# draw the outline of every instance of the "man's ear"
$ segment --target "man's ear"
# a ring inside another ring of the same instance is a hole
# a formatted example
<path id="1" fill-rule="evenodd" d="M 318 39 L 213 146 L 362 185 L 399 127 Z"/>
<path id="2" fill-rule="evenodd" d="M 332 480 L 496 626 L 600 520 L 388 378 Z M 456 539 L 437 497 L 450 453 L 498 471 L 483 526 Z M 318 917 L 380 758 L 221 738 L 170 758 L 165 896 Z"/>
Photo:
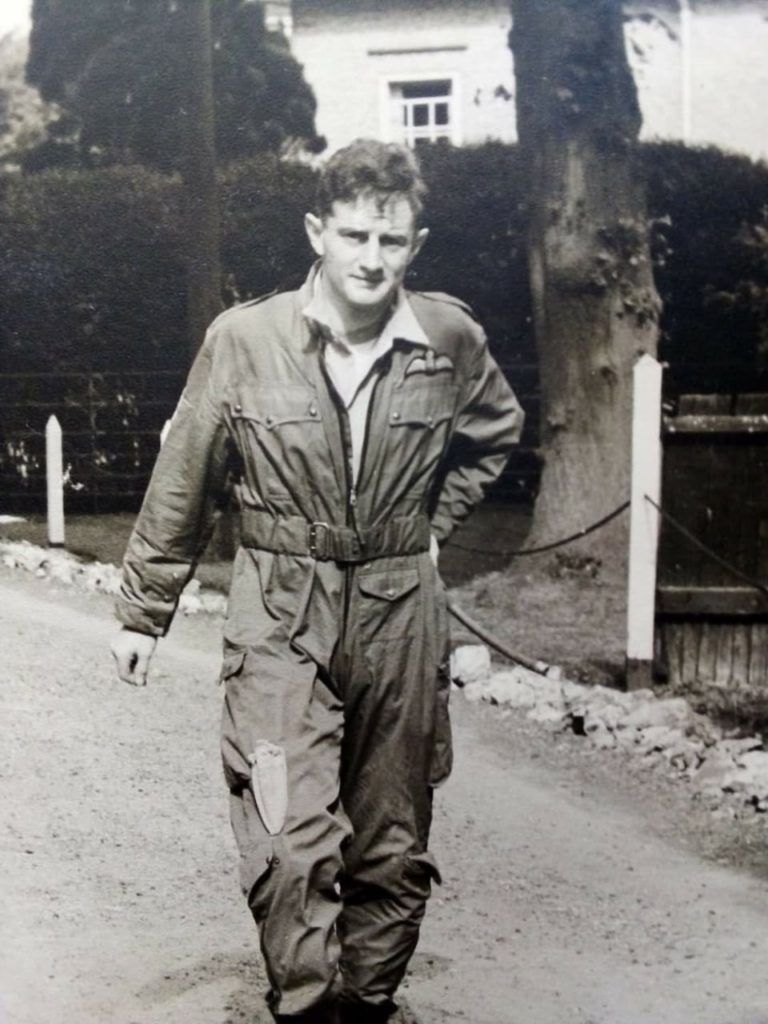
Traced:
<path id="1" fill-rule="evenodd" d="M 321 218 L 312 213 L 306 213 L 304 221 L 305 229 L 311 245 L 316 255 L 321 257 L 324 255 L 323 232 L 323 222 Z"/>
<path id="2" fill-rule="evenodd" d="M 415 258 L 419 254 L 429 235 L 429 229 L 425 227 L 418 230 L 413 243 L 409 262 Z"/>

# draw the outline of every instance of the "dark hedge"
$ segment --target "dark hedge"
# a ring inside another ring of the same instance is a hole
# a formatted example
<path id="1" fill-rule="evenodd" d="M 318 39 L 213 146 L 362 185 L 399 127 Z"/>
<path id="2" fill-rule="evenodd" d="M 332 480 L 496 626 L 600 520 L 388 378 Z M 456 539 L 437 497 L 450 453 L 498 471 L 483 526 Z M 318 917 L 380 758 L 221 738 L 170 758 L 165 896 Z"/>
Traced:
<path id="1" fill-rule="evenodd" d="M 765 328 L 765 306 L 758 300 L 768 286 L 768 244 L 761 251 L 746 240 L 763 222 L 768 205 L 768 165 L 712 148 L 690 148 L 674 144 L 645 145 L 641 151 L 648 182 L 649 215 L 657 220 L 655 280 L 664 303 L 660 357 L 669 363 L 668 385 L 672 390 L 717 391 L 768 390 L 768 376 L 761 344 Z"/>
<path id="2" fill-rule="evenodd" d="M 129 365 L 150 369 L 178 365 L 178 352 L 183 344 L 185 298 L 177 219 L 176 188 L 172 181 L 138 168 L 91 172 L 55 171 L 23 177 L 11 175 L 0 182 L 0 371 L 45 370 L 121 369 Z"/>
<path id="3" fill-rule="evenodd" d="M 33 430 L 36 445 L 46 412 L 66 407 L 75 422 L 114 423 L 129 431 L 155 428 L 169 412 L 189 357 L 185 325 L 185 281 L 180 239 L 178 181 L 136 167 L 89 172 L 53 171 L 26 176 L 0 176 L 0 399 L 4 409 L 0 433 L 0 478 L 14 464 L 18 430 Z M 647 179 L 658 287 L 664 301 L 661 356 L 671 364 L 666 377 L 668 391 L 767 391 L 768 304 L 768 167 L 743 157 L 673 144 L 654 144 L 640 149 Z M 517 148 L 491 143 L 473 148 L 430 147 L 420 154 L 430 190 L 423 218 L 432 234 L 409 279 L 413 287 L 450 292 L 470 303 L 486 326 L 495 355 L 510 372 L 530 411 L 529 430 L 535 432 L 535 352 L 531 328 L 524 239 L 526 210 L 524 178 Z M 244 299 L 300 282 L 313 257 L 303 233 L 303 215 L 313 204 L 315 172 L 307 166 L 266 156 L 231 165 L 221 176 L 224 301 Z M 107 469 L 119 457 L 127 474 L 136 444 L 129 439 L 96 434 L 75 456 L 82 468 L 94 460 Z M 1 376 L 28 371 L 49 372 L 57 377 L 31 386 Z M 160 386 L 108 376 L 138 371 L 166 374 Z M 135 472 L 144 475 L 150 455 L 135 457 Z M 101 372 L 102 377 L 66 378 L 72 371 Z M 23 486 L 30 490 L 32 459 Z"/>
<path id="4" fill-rule="evenodd" d="M 183 263 L 180 253 L 177 182 L 138 168 L 90 172 L 58 171 L 0 180 L 0 370 L 182 368 L 186 358 Z M 755 238 L 768 204 L 768 166 L 713 149 L 691 149 L 675 144 L 654 144 L 640 150 L 649 184 L 649 211 L 655 222 L 656 281 L 664 301 L 662 356 L 674 365 L 717 366 L 713 384 L 736 383 L 763 373 L 760 346 L 764 310 L 758 300 L 766 286 L 766 258 Z M 409 279 L 413 287 L 450 292 L 469 302 L 486 325 L 496 351 L 505 363 L 534 360 L 525 258 L 525 184 L 516 147 L 491 144 L 457 149 L 440 145 L 423 150 L 422 163 L 430 188 L 424 218 L 432 234 Z M 259 295 L 300 280 L 312 260 L 303 232 L 303 215 L 313 202 L 315 174 L 309 167 L 265 156 L 234 164 L 221 177 L 225 301 Z"/>

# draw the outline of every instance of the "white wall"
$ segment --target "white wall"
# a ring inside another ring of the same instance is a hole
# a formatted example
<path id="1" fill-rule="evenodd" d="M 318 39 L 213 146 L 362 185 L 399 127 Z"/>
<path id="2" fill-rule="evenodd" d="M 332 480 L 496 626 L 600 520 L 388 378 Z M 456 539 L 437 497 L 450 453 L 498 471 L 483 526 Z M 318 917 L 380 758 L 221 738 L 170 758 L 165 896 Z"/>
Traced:
<path id="1" fill-rule="evenodd" d="M 331 151 L 361 135 L 383 136 L 381 90 L 389 77 L 455 76 L 460 85 L 459 115 L 462 142 L 471 143 L 493 138 L 510 141 L 515 138 L 514 81 L 511 55 L 506 44 L 511 20 L 507 0 L 382 0 L 378 4 L 370 0 L 294 0 L 293 50 L 318 98 L 317 130 L 327 137 Z M 712 144 L 768 159 L 768 0 L 638 0 L 627 5 L 627 48 L 637 83 L 643 117 L 642 138 L 681 139 L 694 144 Z"/>
<path id="2" fill-rule="evenodd" d="M 638 87 L 644 119 L 642 138 L 680 139 L 693 144 L 710 144 L 768 159 L 768 0 L 716 0 L 676 2 L 674 6 L 638 3 L 630 8 L 630 13 L 656 13 L 654 22 L 630 21 L 627 27 L 628 51 Z"/>
<path id="3" fill-rule="evenodd" d="M 453 0 L 416 6 L 407 0 L 393 0 L 376 8 L 348 3 L 295 3 L 292 48 L 319 100 L 317 127 L 334 149 L 361 135 L 382 134 L 380 100 L 382 85 L 389 77 L 457 76 L 460 86 L 459 116 L 463 142 L 480 142 L 490 137 L 512 140 L 515 134 L 512 61 L 507 45 L 510 17 L 506 0 L 472 3 Z M 371 51 L 422 51 L 377 53 Z"/>

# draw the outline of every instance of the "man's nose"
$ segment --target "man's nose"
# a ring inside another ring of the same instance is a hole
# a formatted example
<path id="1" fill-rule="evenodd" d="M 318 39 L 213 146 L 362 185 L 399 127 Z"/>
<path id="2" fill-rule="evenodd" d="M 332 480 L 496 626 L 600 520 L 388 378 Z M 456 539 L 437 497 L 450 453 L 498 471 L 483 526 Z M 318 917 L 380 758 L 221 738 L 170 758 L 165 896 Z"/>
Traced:
<path id="1" fill-rule="evenodd" d="M 380 241 L 374 237 L 369 237 L 363 248 L 361 255 L 361 266 L 366 272 L 373 273 L 381 272 L 382 267 L 382 255 Z"/>

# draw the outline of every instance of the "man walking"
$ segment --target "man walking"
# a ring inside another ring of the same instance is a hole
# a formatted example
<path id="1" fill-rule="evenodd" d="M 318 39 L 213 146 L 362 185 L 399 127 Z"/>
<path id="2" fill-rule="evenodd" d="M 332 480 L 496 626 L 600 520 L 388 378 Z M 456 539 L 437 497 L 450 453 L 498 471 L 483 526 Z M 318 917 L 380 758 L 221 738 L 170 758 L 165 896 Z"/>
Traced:
<path id="1" fill-rule="evenodd" d="M 231 309 L 213 323 L 191 372 L 126 552 L 118 615 L 124 627 L 112 646 L 121 679 L 141 686 L 158 637 L 167 632 L 177 601 L 211 532 L 217 509 L 232 491 L 240 511 L 241 545 L 236 555 L 225 627 L 222 750 L 244 893 L 257 924 L 271 988 L 268 1000 L 276 1021 L 376 1024 L 393 1018 L 395 993 L 414 950 L 432 880 L 440 877 L 428 844 L 433 790 L 451 771 L 447 607 L 436 567 L 437 550 L 501 471 L 523 423 L 518 403 L 488 352 L 483 332 L 461 303 L 445 295 L 406 292 L 403 277 L 428 236 L 419 223 L 424 189 L 414 157 L 399 146 L 360 139 L 335 155 L 322 170 L 316 211 L 306 216 L 307 235 L 318 259 L 303 287 Z"/>

